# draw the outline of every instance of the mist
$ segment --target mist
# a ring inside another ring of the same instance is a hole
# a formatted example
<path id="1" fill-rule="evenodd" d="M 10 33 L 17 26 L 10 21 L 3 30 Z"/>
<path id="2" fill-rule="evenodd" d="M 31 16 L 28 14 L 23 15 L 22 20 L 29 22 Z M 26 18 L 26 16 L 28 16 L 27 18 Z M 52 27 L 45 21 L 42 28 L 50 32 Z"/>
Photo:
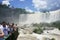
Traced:
<path id="1" fill-rule="evenodd" d="M 32 14 L 20 14 L 19 19 L 19 25 L 29 24 L 36 23 L 44 22 L 48 23 L 60 20 L 60 10 L 55 10 L 57 11 L 45 12 L 47 13 L 40 12 L 36 12 Z"/>

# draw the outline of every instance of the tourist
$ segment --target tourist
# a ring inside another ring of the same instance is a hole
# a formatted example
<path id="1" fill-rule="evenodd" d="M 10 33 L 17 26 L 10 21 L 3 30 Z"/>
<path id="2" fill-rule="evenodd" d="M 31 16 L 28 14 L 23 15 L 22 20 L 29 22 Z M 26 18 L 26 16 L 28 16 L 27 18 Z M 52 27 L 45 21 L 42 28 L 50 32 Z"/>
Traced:
<path id="1" fill-rule="evenodd" d="M 4 40 L 4 34 L 1 24 L 0 27 L 0 40 Z"/>
<path id="2" fill-rule="evenodd" d="M 8 29 L 9 29 L 7 25 L 6 26 L 6 22 L 2 22 L 2 29 L 4 33 L 4 36 L 7 36 L 8 34 Z"/>

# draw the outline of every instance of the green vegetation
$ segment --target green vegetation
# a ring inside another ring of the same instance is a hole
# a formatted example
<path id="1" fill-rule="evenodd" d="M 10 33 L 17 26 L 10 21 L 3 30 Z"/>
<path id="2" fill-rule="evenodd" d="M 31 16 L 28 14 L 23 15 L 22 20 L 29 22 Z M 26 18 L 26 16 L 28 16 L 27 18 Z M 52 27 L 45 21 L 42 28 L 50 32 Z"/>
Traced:
<path id="1" fill-rule="evenodd" d="M 55 40 L 55 38 L 50 39 L 53 40 Z"/>
<path id="2" fill-rule="evenodd" d="M 34 28 L 35 27 L 37 28 L 33 31 L 36 33 L 40 33 L 39 34 L 43 32 L 44 28 L 43 30 L 42 27 L 54 27 L 59 29 L 60 31 L 60 21 L 57 21 L 49 23 L 44 23 L 36 24 L 38 23 L 32 24 Z"/>
<path id="3" fill-rule="evenodd" d="M 57 22 L 53 22 L 51 23 L 52 27 L 55 27 L 59 29 L 60 31 L 60 21 L 55 21 Z"/>
<path id="4" fill-rule="evenodd" d="M 27 13 L 25 9 L 19 8 L 10 7 L 10 5 L 8 6 L 0 4 L 0 12 L 1 16 L 3 14 L 7 15 L 6 14 L 8 15 L 17 14 L 19 15 L 20 14 L 26 14 Z"/>
<path id="5" fill-rule="evenodd" d="M 0 22 L 4 21 L 8 22 L 12 22 L 10 21 L 17 23 L 18 23 L 20 14 L 26 14 L 31 12 L 27 12 L 25 9 L 19 8 L 15 8 L 12 6 L 11 8 L 10 5 L 8 6 L 0 4 Z"/>
<path id="6" fill-rule="evenodd" d="M 31 24 L 35 27 L 37 28 L 33 30 L 35 31 L 32 32 L 40 34 L 44 32 L 43 31 L 41 27 L 42 27 L 42 25 L 35 23 L 37 24 Z"/>
<path id="7" fill-rule="evenodd" d="M 44 32 L 43 31 L 42 29 L 36 29 L 32 32 L 40 34 Z"/>

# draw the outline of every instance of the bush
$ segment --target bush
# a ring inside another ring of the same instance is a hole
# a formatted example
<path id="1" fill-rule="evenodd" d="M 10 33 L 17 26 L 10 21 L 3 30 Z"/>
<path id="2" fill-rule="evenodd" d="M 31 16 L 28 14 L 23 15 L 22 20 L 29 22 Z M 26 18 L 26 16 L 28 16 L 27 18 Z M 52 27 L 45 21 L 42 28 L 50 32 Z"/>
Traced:
<path id="1" fill-rule="evenodd" d="M 55 38 L 50 39 L 53 40 L 55 40 Z"/>
<path id="2" fill-rule="evenodd" d="M 44 32 L 43 31 L 42 29 L 36 29 L 32 32 L 40 34 Z"/>

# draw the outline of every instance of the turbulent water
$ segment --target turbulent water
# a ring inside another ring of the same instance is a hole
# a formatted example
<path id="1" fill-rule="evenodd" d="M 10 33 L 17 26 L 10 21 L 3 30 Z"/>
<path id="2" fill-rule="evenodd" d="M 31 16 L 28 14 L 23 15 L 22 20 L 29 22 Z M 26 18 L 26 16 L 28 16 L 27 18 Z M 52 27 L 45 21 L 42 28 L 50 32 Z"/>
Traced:
<path id="1" fill-rule="evenodd" d="M 40 12 L 36 12 L 33 14 L 20 14 L 19 20 L 19 24 L 27 24 L 36 23 L 45 22 L 49 22 L 47 23 L 55 21 L 60 20 L 60 10 L 55 10 L 57 11 L 48 12 L 44 13 Z"/>

